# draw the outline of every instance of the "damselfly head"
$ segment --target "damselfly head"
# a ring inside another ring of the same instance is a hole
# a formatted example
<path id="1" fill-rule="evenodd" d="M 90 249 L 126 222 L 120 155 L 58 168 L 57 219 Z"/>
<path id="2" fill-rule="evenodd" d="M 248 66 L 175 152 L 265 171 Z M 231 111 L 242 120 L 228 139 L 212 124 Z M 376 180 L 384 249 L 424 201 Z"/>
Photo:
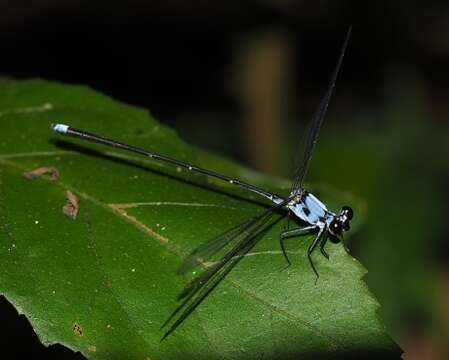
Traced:
<path id="1" fill-rule="evenodd" d="M 353 218 L 353 209 L 348 206 L 343 206 L 341 212 L 340 216 L 343 217 L 343 216 L 350 220 Z"/>
<path id="2" fill-rule="evenodd" d="M 353 210 L 348 206 L 343 206 L 339 215 L 334 218 L 329 225 L 329 230 L 330 234 L 337 238 L 344 232 L 349 231 L 350 227 L 350 221 L 353 217 Z"/>
<path id="3" fill-rule="evenodd" d="M 339 234 L 340 236 L 343 230 L 343 226 L 342 222 L 339 217 L 335 217 L 331 222 L 329 225 L 329 230 L 330 234 L 338 238 Z"/>

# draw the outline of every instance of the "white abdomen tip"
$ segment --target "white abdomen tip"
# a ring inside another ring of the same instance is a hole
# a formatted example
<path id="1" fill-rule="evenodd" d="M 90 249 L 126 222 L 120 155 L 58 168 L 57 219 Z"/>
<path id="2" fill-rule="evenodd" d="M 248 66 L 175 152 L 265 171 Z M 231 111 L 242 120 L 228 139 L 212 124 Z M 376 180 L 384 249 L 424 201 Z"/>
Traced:
<path id="1" fill-rule="evenodd" d="M 63 134 L 67 133 L 67 131 L 69 127 L 68 125 L 60 124 L 51 124 L 51 129 L 58 133 Z"/>

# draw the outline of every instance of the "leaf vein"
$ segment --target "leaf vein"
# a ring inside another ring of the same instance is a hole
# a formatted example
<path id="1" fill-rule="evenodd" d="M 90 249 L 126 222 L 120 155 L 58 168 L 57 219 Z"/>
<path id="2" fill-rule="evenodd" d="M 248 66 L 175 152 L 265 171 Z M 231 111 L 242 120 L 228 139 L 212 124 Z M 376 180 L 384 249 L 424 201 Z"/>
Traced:
<path id="1" fill-rule="evenodd" d="M 234 210 L 237 208 L 221 205 L 216 204 L 200 203 L 195 203 L 173 202 L 135 202 L 133 203 L 118 203 L 114 204 L 114 203 L 108 205 L 117 209 L 123 210 L 129 208 L 133 208 L 143 206 L 175 206 L 196 207 L 211 207 L 224 208 Z"/>

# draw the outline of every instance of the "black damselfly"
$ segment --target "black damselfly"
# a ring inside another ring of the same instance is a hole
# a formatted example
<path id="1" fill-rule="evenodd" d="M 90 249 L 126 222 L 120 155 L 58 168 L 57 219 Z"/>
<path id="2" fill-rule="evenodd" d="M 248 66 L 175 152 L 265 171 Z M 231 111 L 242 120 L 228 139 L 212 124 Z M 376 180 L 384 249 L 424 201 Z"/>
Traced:
<path id="1" fill-rule="evenodd" d="M 341 242 L 343 232 L 348 231 L 353 214 L 352 208 L 344 205 L 339 214 L 333 213 L 316 197 L 304 188 L 303 184 L 318 137 L 334 88 L 351 32 L 351 27 L 347 34 L 335 69 L 332 76 L 327 90 L 312 120 L 310 129 L 307 135 L 303 157 L 299 157 L 294 180 L 289 195 L 284 197 L 245 182 L 206 169 L 136 147 L 105 138 L 97 135 L 62 124 L 52 124 L 51 128 L 58 133 L 110 146 L 146 156 L 156 160 L 172 164 L 190 171 L 219 179 L 259 195 L 271 201 L 275 204 L 259 214 L 196 248 L 183 262 L 180 267 L 179 272 L 183 274 L 225 249 L 224 255 L 217 261 L 208 267 L 183 290 L 178 299 L 181 303 L 161 327 L 171 324 L 161 339 L 165 339 L 169 335 L 192 313 L 208 295 L 232 269 L 256 244 L 270 226 L 270 219 L 279 209 L 287 209 L 287 216 L 299 219 L 308 225 L 291 229 L 285 229 L 280 235 L 280 243 L 283 254 L 288 264 L 290 264 L 284 245 L 284 240 L 290 237 L 316 233 L 315 237 L 308 249 L 307 256 L 317 280 L 319 276 L 311 257 L 314 250 L 319 246 L 321 253 L 328 259 L 324 246 L 329 239 L 334 242 Z"/>

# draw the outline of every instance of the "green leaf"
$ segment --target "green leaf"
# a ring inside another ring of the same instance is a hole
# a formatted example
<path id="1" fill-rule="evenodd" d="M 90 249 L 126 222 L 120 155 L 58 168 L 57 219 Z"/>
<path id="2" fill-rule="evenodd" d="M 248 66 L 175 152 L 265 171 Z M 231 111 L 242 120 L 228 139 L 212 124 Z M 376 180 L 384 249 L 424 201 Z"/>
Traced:
<path id="1" fill-rule="evenodd" d="M 60 122 L 216 170 L 227 168 L 227 173 L 240 176 L 284 194 L 288 193 L 288 183 L 255 174 L 226 160 L 203 152 L 182 142 L 173 131 L 157 123 L 146 111 L 119 103 L 85 87 L 63 85 L 37 80 L 0 83 L 0 292 L 28 318 L 43 344 L 60 343 L 93 359 L 266 358 L 314 355 L 334 356 L 362 350 L 398 354 L 397 348 L 389 338 L 377 316 L 378 305 L 361 279 L 367 271 L 339 245 L 328 244 L 329 262 L 317 252 L 313 257 L 321 276 L 316 284 L 305 254 L 311 238 L 292 239 L 287 245 L 293 265 L 287 268 L 279 247 L 279 233 L 284 225 L 282 221 L 272 228 L 257 245 L 173 335 L 160 343 L 163 332 L 160 327 L 176 306 L 176 298 L 191 277 L 178 277 L 175 273 L 183 257 L 199 244 L 265 209 L 263 201 L 233 187 L 156 162 L 74 139 L 59 137 L 49 130 L 49 123 Z M 336 210 L 345 202 L 355 207 L 357 228 L 364 210 L 364 204 L 349 194 L 322 187 L 314 188 L 330 208 Z M 22 173 L 44 166 L 56 167 L 60 174 L 58 182 L 46 176 L 31 180 L 24 177 Z M 75 220 L 62 214 L 68 189 L 79 199 L 79 212 Z"/>

